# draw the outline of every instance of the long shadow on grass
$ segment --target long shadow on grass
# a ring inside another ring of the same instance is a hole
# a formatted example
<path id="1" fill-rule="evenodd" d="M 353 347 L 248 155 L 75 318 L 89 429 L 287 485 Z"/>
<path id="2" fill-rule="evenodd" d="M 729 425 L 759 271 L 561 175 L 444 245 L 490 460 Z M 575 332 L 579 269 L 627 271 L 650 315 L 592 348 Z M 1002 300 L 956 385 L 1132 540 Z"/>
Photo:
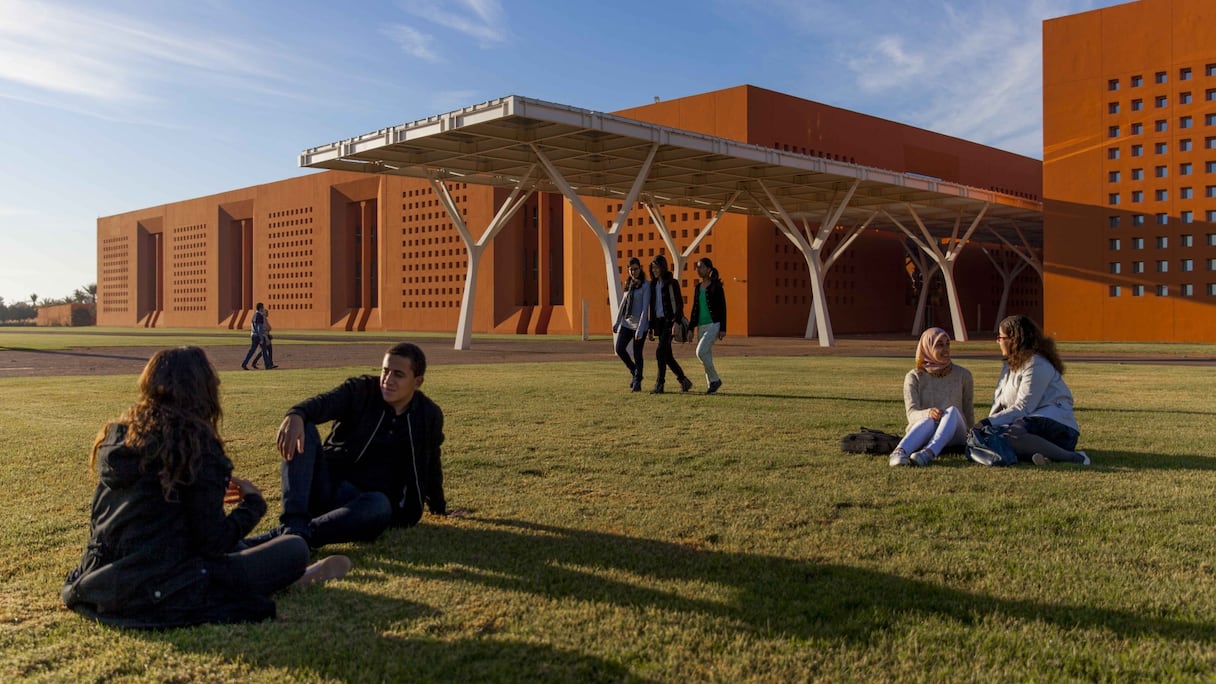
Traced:
<path id="1" fill-rule="evenodd" d="M 405 600 L 396 600 L 328 584 L 279 596 L 279 619 L 255 625 L 215 626 L 131 634 L 171 644 L 179 651 L 218 655 L 228 662 L 245 662 L 253 668 L 285 668 L 301 680 L 326 679 L 359 682 L 472 682 L 495 681 L 556 682 L 590 682 L 653 681 L 629 672 L 625 666 L 596 657 L 539 644 L 493 637 L 502 628 L 491 621 L 468 628 L 479 636 L 460 640 L 440 631 L 431 638 L 408 638 L 393 633 L 395 627 L 408 630 L 409 624 L 442 613 L 442 606 L 432 607 Z"/>
<path id="2" fill-rule="evenodd" d="M 949 618 L 964 625 L 976 624 L 988 616 L 1013 618 L 1024 622 L 1046 621 L 1064 628 L 1110 630 L 1124 637 L 1145 636 L 1209 643 L 1216 638 L 1216 625 L 1082 606 L 1000 599 L 848 566 L 828 565 L 761 555 L 721 552 L 703 548 L 706 544 L 688 545 L 509 520 L 477 519 L 462 523 L 418 527 L 408 532 L 408 551 L 400 547 L 401 558 L 385 561 L 384 573 L 410 574 L 434 580 L 472 582 L 508 591 L 527 592 L 551 599 L 569 599 L 667 611 L 729 621 L 739 630 L 761 635 L 862 643 L 919 615 Z M 722 600 L 700 599 L 663 586 L 722 587 Z"/>

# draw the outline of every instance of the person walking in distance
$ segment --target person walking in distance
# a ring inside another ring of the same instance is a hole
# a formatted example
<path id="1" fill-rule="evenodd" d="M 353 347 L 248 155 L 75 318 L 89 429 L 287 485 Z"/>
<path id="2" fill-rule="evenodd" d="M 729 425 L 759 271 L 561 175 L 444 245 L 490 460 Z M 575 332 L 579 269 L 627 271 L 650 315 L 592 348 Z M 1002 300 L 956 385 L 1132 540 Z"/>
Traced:
<path id="1" fill-rule="evenodd" d="M 241 365 L 243 370 L 249 370 L 248 363 L 255 353 L 260 353 L 267 369 L 275 368 L 264 347 L 268 333 L 268 322 L 263 303 L 258 301 L 251 322 L 251 345 Z"/>
<path id="2" fill-rule="evenodd" d="M 656 383 L 651 391 L 652 395 L 664 393 L 666 372 L 669 368 L 675 375 L 683 392 L 690 391 L 692 384 L 674 357 L 672 349 L 673 326 L 684 319 L 683 299 L 679 283 L 670 271 L 665 257 L 661 254 L 655 256 L 650 265 L 652 279 L 650 303 L 650 336 L 657 339 L 656 351 L 657 373 Z"/>
<path id="3" fill-rule="evenodd" d="M 649 326 L 649 315 L 648 311 L 651 285 L 646 278 L 639 259 L 631 256 L 628 263 L 627 273 L 623 286 L 623 296 L 612 331 L 616 334 L 615 352 L 631 373 L 631 391 L 636 392 L 640 391 L 643 380 L 644 347 Z"/>
<path id="4" fill-rule="evenodd" d="M 709 258 L 703 257 L 696 262 L 695 269 L 701 279 L 694 289 L 689 326 L 698 329 L 696 353 L 703 365 L 707 383 L 706 394 L 715 394 L 723 384 L 714 366 L 712 348 L 715 342 L 724 338 L 726 333 L 726 305 L 722 283 L 717 270 Z"/>

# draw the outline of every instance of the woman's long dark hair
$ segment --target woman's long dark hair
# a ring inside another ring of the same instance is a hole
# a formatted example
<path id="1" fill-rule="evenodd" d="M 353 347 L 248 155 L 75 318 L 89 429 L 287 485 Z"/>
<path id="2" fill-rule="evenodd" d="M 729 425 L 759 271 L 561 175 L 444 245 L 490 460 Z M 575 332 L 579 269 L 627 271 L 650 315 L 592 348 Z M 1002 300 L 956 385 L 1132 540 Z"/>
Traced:
<path id="1" fill-rule="evenodd" d="M 219 398 L 219 378 L 203 350 L 195 345 L 158 351 L 150 358 L 138 381 L 139 398 L 118 420 L 105 425 L 95 440 L 90 457 L 90 465 L 95 467 L 98 451 L 110 427 L 116 422 L 127 426 L 124 445 L 142 452 L 141 471 L 156 469 L 166 500 L 175 500 L 177 486 L 192 483 L 202 456 L 220 440 L 218 427 L 222 414 Z"/>
<path id="2" fill-rule="evenodd" d="M 1013 315 L 1002 320 L 998 327 L 999 334 L 1009 337 L 1009 352 L 1005 359 L 1012 370 L 1020 370 L 1036 353 L 1047 359 L 1060 374 L 1064 373 L 1065 367 L 1052 338 L 1045 335 L 1033 320 L 1023 315 Z"/>

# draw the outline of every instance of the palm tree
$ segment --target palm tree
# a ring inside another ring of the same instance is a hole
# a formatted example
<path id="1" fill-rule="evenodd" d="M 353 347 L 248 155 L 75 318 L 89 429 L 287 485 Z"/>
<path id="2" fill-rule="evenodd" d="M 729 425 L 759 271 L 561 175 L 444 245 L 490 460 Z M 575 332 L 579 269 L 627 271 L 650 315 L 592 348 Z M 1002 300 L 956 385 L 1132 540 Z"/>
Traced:
<path id="1" fill-rule="evenodd" d="M 31 294 L 30 297 L 31 305 L 36 307 L 37 303 L 38 297 L 36 294 Z"/>

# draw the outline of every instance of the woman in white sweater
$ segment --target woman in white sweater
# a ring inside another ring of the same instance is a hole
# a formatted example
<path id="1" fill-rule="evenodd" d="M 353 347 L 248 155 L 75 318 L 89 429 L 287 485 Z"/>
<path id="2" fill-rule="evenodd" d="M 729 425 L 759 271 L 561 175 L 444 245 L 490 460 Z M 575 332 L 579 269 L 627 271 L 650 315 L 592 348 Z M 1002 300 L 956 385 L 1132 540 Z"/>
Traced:
<path id="1" fill-rule="evenodd" d="M 1020 459 L 1029 459 L 1038 466 L 1058 461 L 1089 465 L 1090 461 L 1086 453 L 1075 449 L 1079 436 L 1079 429 L 1073 409 L 1073 396 L 1062 378 L 1064 367 L 1052 338 L 1045 336 L 1036 324 L 1026 316 L 1016 315 L 1003 319 L 998 327 L 998 342 L 1005 361 L 995 392 L 990 415 L 979 423 L 986 425 L 1009 426 L 1004 435 Z"/>
<path id="2" fill-rule="evenodd" d="M 972 375 L 967 369 L 952 363 L 950 355 L 950 336 L 942 328 L 930 328 L 921 335 L 916 352 L 916 367 L 905 375 L 903 390 L 908 426 L 905 435 L 888 459 L 891 466 L 926 465 L 949 445 L 963 445 L 969 429 L 974 422 L 973 399 L 974 388 Z"/>

